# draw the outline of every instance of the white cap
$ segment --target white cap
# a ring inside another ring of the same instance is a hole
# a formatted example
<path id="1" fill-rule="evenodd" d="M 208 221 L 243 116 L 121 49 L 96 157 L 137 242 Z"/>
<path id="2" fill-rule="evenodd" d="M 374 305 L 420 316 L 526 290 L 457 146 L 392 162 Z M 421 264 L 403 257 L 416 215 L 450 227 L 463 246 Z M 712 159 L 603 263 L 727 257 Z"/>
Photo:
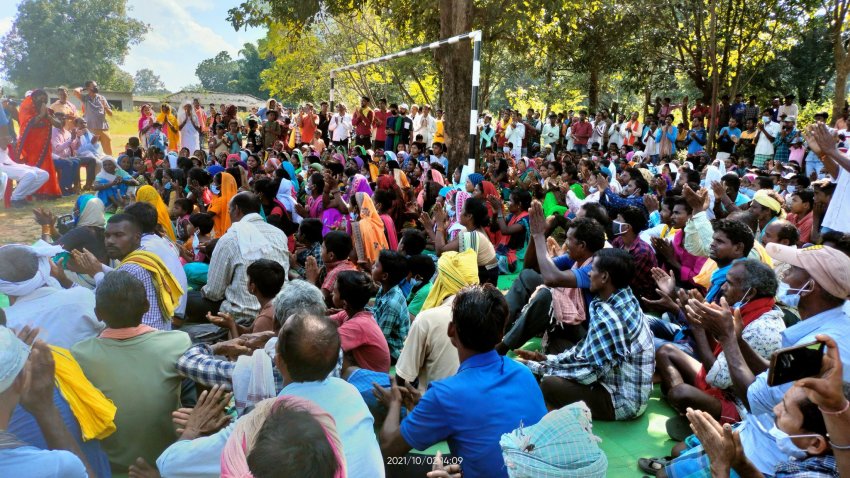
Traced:
<path id="1" fill-rule="evenodd" d="M 409 108 L 407 104 L 406 103 L 402 103 L 399 105 L 399 109 L 401 109 L 408 110 Z"/>
<path id="2" fill-rule="evenodd" d="M 12 330 L 0 325 L 0 393 L 5 392 L 12 384 L 23 368 L 29 356 L 30 351 L 30 347 L 18 338 Z"/>

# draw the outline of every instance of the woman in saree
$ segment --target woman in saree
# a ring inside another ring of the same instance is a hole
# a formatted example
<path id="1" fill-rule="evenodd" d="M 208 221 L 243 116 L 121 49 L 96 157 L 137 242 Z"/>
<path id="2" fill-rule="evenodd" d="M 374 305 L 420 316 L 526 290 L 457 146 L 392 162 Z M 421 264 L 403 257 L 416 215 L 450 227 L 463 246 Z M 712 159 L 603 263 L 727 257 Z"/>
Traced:
<path id="1" fill-rule="evenodd" d="M 178 120 L 172 111 L 172 107 L 166 103 L 161 104 L 161 110 L 156 119 L 156 122 L 162 125 L 162 131 L 165 133 L 168 140 L 167 151 L 178 151 L 180 144 L 180 133 Z"/>
<path id="2" fill-rule="evenodd" d="M 519 174 L 517 185 L 522 189 L 530 190 L 533 184 L 540 184 L 541 180 L 540 174 L 535 167 L 534 160 L 529 158 L 522 158 L 517 163 L 517 170 Z"/>
<path id="3" fill-rule="evenodd" d="M 356 194 L 351 204 L 357 219 L 350 224 L 352 238 L 357 254 L 358 262 L 363 262 L 367 264 L 373 264 L 377 261 L 380 251 L 389 248 L 384 223 L 377 211 L 371 197 L 362 192 Z"/>
<path id="4" fill-rule="evenodd" d="M 138 135 L 140 142 L 144 148 L 148 148 L 147 134 L 153 126 L 154 120 L 151 105 L 149 104 L 144 104 L 140 109 L 140 116 L 137 123 Z"/>
<path id="5" fill-rule="evenodd" d="M 51 140 L 53 127 L 62 128 L 62 122 L 55 118 L 52 111 L 47 106 L 48 98 L 45 90 L 37 89 L 22 101 L 18 115 L 21 134 L 17 146 L 17 155 L 20 161 L 26 164 L 46 171 L 50 177 L 35 193 L 39 195 L 52 196 L 62 196 L 53 160 Z"/>
<path id="6" fill-rule="evenodd" d="M 102 159 L 101 170 L 95 177 L 95 181 L 92 187 L 95 192 L 97 197 L 101 200 L 107 209 L 113 211 L 120 207 L 124 207 L 128 187 L 138 185 L 137 181 L 128 173 L 117 166 L 116 161 L 112 158 L 107 156 Z"/>
<path id="7" fill-rule="evenodd" d="M 226 172 L 221 172 L 214 177 L 212 191 L 214 194 L 218 191 L 218 196 L 213 198 L 206 212 L 213 216 L 215 238 L 221 238 L 226 233 L 231 224 L 229 212 L 229 203 L 233 196 L 235 196 L 238 190 L 235 178 L 230 174 Z"/>
<path id="8" fill-rule="evenodd" d="M 438 171 L 434 169 L 428 169 L 423 175 L 422 182 L 417 195 L 417 202 L 420 208 L 424 208 L 426 204 L 427 188 L 434 187 L 435 184 L 437 190 L 441 190 L 445 185 L 445 180 L 442 174 Z M 432 205 L 433 201 L 431 201 Z"/>
<path id="9" fill-rule="evenodd" d="M 384 212 L 391 217 L 396 226 L 396 232 L 399 233 L 400 231 L 398 226 L 403 225 L 405 220 L 405 214 L 406 210 L 405 205 L 404 194 L 395 181 L 390 175 L 385 174 L 378 177 L 377 185 L 377 190 L 385 190 L 392 193 L 392 207 L 388 210 Z"/>
<path id="10" fill-rule="evenodd" d="M 362 192 L 370 196 L 373 196 L 373 191 L 366 177 L 353 168 L 346 169 L 346 173 L 349 177 L 349 185 L 343 197 L 346 202 L 349 202 L 355 193 Z"/>
<path id="11" fill-rule="evenodd" d="M 394 220 L 387 212 L 392 209 L 394 201 L 394 195 L 391 191 L 383 190 L 377 190 L 373 197 L 373 201 L 379 213 L 380 217 L 384 224 L 385 235 L 390 249 L 394 251 L 398 250 L 398 237 Z"/>
<path id="12" fill-rule="evenodd" d="M 495 197 L 501 198 L 501 195 L 495 185 L 489 181 L 485 180 L 475 187 L 475 190 L 473 196 L 483 201 L 486 205 L 488 213 L 488 217 L 491 221 L 495 217 L 497 213 L 490 202 L 490 198 Z M 498 244 L 501 242 L 502 236 L 497 227 L 488 227 L 487 230 L 488 236 L 492 244 Z"/>
<path id="13" fill-rule="evenodd" d="M 172 242 L 176 241 L 175 231 L 169 215 L 168 208 L 154 187 L 147 185 L 139 188 L 136 197 L 136 201 L 147 203 L 154 207 L 157 212 L 157 221 L 158 225 L 161 229 L 161 233 Z"/>

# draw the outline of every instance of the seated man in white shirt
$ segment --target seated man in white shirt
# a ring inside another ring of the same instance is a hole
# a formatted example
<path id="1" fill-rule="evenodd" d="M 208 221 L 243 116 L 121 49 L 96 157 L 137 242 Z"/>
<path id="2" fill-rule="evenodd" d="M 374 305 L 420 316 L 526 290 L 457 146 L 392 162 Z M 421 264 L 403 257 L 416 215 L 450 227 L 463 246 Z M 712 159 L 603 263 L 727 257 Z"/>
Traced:
<path id="1" fill-rule="evenodd" d="M 0 174 L 6 175 L 6 187 L 11 187 L 7 181 L 16 181 L 16 186 L 13 191 L 11 197 L 11 203 L 13 207 L 21 208 L 27 206 L 27 197 L 35 193 L 49 178 L 48 173 L 41 169 L 16 162 L 11 159 L 7 153 L 8 137 L 0 135 Z M 0 129 L 6 128 L 2 121 L 4 117 L 0 117 Z"/>
<path id="2" fill-rule="evenodd" d="M 47 246 L 37 249 L 29 246 L 12 244 L 0 247 L 0 293 L 8 295 L 11 305 L 4 310 L 9 327 L 19 329 L 27 325 L 41 328 L 39 337 L 50 345 L 68 348 L 82 340 L 97 336 L 104 327 L 96 318 L 94 311 L 95 299 L 93 291 L 82 287 L 63 288 L 58 281 L 51 276 L 53 268 L 60 272 L 62 268 L 52 263 L 52 256 L 64 251 L 58 246 Z"/>

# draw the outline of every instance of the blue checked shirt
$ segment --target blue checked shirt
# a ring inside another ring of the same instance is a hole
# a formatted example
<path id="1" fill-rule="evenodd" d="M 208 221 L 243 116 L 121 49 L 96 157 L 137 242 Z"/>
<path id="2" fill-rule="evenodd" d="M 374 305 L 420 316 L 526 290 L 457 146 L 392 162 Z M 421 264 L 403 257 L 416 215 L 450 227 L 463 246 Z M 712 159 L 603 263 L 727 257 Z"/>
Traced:
<path id="1" fill-rule="evenodd" d="M 384 294 L 382 287 L 378 291 L 372 312 L 383 332 L 388 344 L 393 364 L 398 358 L 409 330 L 410 322 L 406 298 L 397 284 Z"/>
<path id="2" fill-rule="evenodd" d="M 527 362 L 527 366 L 537 375 L 550 375 L 572 380 L 584 384 L 600 383 L 611 394 L 617 420 L 629 419 L 641 415 L 646 408 L 651 390 L 655 353 L 652 336 L 638 301 L 628 286 L 617 291 L 606 301 L 596 296 L 590 303 L 589 312 L 588 335 L 575 346 L 557 355 L 548 355 L 544 362 Z"/>
<path id="3" fill-rule="evenodd" d="M 776 467 L 774 478 L 839 478 L 839 475 L 834 455 L 827 455 L 823 456 L 809 457 L 800 461 L 790 461 L 778 464 Z"/>

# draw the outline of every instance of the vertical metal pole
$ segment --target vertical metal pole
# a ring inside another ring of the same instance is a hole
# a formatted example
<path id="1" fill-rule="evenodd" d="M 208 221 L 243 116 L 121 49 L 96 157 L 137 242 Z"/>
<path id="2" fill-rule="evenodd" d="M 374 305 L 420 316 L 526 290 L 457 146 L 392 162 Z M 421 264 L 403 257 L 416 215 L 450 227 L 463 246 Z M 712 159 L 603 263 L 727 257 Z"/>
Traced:
<path id="1" fill-rule="evenodd" d="M 480 74 L 480 57 L 481 35 L 481 31 L 474 31 L 471 36 L 473 41 L 473 56 L 472 79 L 470 120 L 469 139 L 469 163 L 474 165 L 476 156 L 477 140 L 478 101 Z"/>
<path id="2" fill-rule="evenodd" d="M 331 115 L 333 115 L 334 107 L 334 90 L 335 76 L 335 72 L 331 70 L 330 79 L 330 91 L 329 100 L 330 106 L 329 111 Z"/>

